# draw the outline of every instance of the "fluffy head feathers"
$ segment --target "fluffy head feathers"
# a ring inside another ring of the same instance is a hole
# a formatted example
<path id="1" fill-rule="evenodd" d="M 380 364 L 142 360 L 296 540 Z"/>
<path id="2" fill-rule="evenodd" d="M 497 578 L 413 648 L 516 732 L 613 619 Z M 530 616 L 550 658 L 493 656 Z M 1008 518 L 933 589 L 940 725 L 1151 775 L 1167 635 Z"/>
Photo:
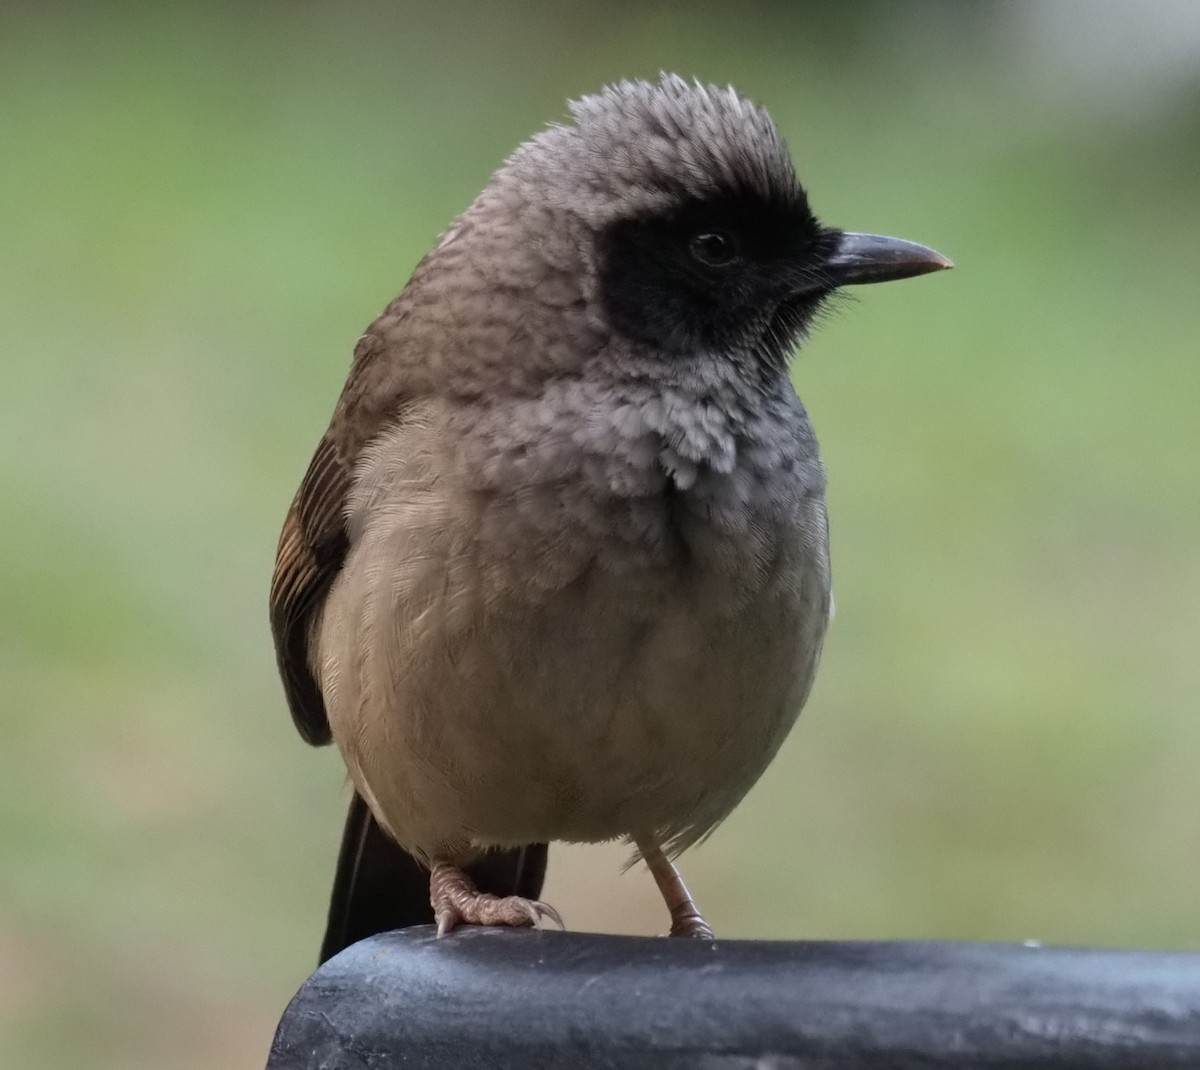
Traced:
<path id="1" fill-rule="evenodd" d="M 658 82 L 622 81 L 569 104 L 574 123 L 553 126 L 529 139 L 509 159 L 499 175 L 516 179 L 540 200 L 585 216 L 588 223 L 597 229 L 621 215 L 665 210 L 685 199 L 738 194 L 786 204 L 803 198 L 785 142 L 767 112 L 731 89 L 689 82 L 675 75 L 663 75 Z"/>

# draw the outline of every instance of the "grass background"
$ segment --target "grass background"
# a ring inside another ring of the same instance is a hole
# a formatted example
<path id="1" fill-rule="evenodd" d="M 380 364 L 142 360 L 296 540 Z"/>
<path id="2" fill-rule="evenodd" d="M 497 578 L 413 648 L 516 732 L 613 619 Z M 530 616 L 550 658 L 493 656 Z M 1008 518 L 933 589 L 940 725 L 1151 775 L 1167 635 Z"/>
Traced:
<path id="1" fill-rule="evenodd" d="M 291 729 L 273 667 L 264 603 L 278 526 L 344 377 L 354 340 L 503 156 L 574 96 L 614 78 L 671 69 L 737 85 L 769 105 L 789 139 L 817 211 L 831 223 L 925 240 L 957 260 L 950 275 L 864 291 L 804 349 L 795 379 L 820 431 L 830 474 L 838 616 L 807 714 L 757 790 L 683 870 L 716 930 L 726 936 L 1009 939 L 1200 948 L 1200 663 L 1200 343 L 1200 62 L 1200 21 L 1189 3 L 634 4 L 351 3 L 5 6 L 0 21 L 0 719 L 0 1063 L 34 1070 L 82 1065 L 125 1070 L 261 1066 L 276 1017 L 313 962 L 343 812 L 337 755 L 305 749 Z M 655 933 L 664 919 L 645 874 L 620 875 L 619 847 L 556 850 L 547 894 L 574 927 Z"/>

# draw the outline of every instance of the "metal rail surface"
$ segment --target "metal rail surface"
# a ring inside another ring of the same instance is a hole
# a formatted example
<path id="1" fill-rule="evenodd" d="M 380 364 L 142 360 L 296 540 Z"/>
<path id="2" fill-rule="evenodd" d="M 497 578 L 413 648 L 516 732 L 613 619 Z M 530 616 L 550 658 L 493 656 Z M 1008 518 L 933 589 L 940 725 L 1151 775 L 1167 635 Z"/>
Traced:
<path id="1" fill-rule="evenodd" d="M 439 941 L 427 927 L 394 932 L 361 942 L 326 963 L 301 987 L 279 1025 L 267 1070 L 509 1070 L 678 1070 L 1133 1070 L 1200 1069 L 1200 954 L 932 942 L 701 942 L 588 934 L 464 928 Z"/>

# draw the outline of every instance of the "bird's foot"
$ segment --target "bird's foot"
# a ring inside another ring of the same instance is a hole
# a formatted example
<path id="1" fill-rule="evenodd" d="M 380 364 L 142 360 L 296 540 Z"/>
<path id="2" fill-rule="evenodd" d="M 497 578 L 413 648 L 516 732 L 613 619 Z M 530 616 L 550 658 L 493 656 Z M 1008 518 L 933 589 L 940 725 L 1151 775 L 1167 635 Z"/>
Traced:
<path id="1" fill-rule="evenodd" d="M 715 940 L 715 934 L 693 903 L 689 902 L 690 909 L 683 909 L 677 912 L 672 911 L 672 923 L 668 936 L 673 937 L 707 940 Z"/>
<path id="2" fill-rule="evenodd" d="M 669 910 L 672 921 L 669 936 L 714 941 L 715 935 L 704 919 L 691 896 L 678 871 L 664 854 L 656 839 L 649 837 L 636 837 L 635 841 L 641 854 L 656 882 Z"/>
<path id="3" fill-rule="evenodd" d="M 517 896 L 500 897 L 480 892 L 474 883 L 461 868 L 445 862 L 437 862 L 432 866 L 430 880 L 430 895 L 439 937 L 449 933 L 459 924 L 471 924 L 516 927 L 539 927 L 547 918 L 561 928 L 566 929 L 557 910 L 546 903 Z"/>

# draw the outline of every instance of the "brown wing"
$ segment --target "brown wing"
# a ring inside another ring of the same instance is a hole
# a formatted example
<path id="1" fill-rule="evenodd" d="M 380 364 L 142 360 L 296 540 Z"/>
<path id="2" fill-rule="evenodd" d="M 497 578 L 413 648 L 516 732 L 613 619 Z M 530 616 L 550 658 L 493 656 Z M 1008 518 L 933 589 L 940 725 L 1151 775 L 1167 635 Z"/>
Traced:
<path id="1" fill-rule="evenodd" d="M 345 512 L 358 452 L 400 409 L 399 383 L 380 379 L 381 368 L 386 369 L 385 344 L 375 326 L 397 319 L 390 309 L 357 342 L 351 368 L 328 430 L 321 440 L 289 510 L 280 537 L 269 599 L 269 612 L 278 665 L 290 711 L 302 738 L 316 746 L 330 743 L 331 735 L 322 694 L 310 667 L 308 646 L 313 622 L 332 583 L 343 564 L 348 547 Z"/>
<path id="2" fill-rule="evenodd" d="M 327 744 L 331 737 L 322 694 L 309 666 L 308 645 L 311 623 L 344 560 L 348 544 L 344 513 L 352 476 L 327 432 L 319 444 L 285 520 L 279 543 L 270 592 L 270 617 L 279 668 L 289 707 L 299 732 L 306 741 L 315 745 Z"/>

